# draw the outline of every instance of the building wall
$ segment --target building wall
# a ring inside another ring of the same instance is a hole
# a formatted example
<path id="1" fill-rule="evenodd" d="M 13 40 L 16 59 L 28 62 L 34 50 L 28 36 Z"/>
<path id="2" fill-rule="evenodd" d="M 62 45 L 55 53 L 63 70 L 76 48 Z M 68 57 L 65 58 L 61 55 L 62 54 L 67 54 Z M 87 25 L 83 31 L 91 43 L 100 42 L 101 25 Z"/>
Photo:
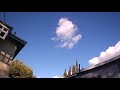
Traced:
<path id="1" fill-rule="evenodd" d="M 0 78 L 7 78 L 7 76 L 9 69 L 10 66 L 9 66 L 6 64 L 0 61 Z"/>
<path id="2" fill-rule="evenodd" d="M 10 67 L 6 64 L 2 62 L 0 62 L 0 71 L 7 72 L 8 72 L 9 68 Z"/>
<path id="3" fill-rule="evenodd" d="M 12 61 L 10 59 L 8 63 L 8 59 L 6 58 L 2 58 L 5 56 L 1 56 L 2 55 L 1 52 L 2 50 L 5 54 L 6 55 L 7 54 L 11 56 L 9 57 L 13 57 L 17 48 L 14 43 L 13 43 L 9 40 L 7 38 L 4 40 L 0 39 L 0 73 L 0 78 L 7 78 L 7 74 L 9 70 L 9 67 L 11 66 L 9 66 Z M 6 63 L 7 63 L 7 64 L 6 65 Z M 9 64 L 9 65 L 8 66 L 8 64 Z"/>
<path id="4" fill-rule="evenodd" d="M 6 39 L 4 40 L 0 39 L 0 50 L 6 53 L 7 54 L 11 56 L 9 57 L 13 57 L 17 48 L 14 43 L 13 44 L 10 40 Z"/>
<path id="5" fill-rule="evenodd" d="M 83 72 L 74 78 L 120 78 L 120 62 L 118 61 L 115 62 L 113 62 L 100 67 L 98 67 L 98 68 Z"/>

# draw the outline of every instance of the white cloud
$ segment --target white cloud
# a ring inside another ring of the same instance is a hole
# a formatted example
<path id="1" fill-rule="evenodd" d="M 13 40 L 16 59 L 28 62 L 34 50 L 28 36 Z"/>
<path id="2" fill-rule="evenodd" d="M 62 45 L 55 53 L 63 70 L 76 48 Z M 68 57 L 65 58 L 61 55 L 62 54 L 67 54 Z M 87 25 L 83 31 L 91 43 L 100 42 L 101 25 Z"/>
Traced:
<path id="1" fill-rule="evenodd" d="M 94 57 L 93 59 L 89 60 L 89 63 L 93 65 L 98 64 L 99 60 L 98 57 Z"/>
<path id="2" fill-rule="evenodd" d="M 119 55 L 120 55 L 120 40 L 115 46 L 109 47 L 106 51 L 102 52 L 101 52 L 99 57 L 95 57 L 90 60 L 89 61 L 89 62 L 91 65 L 95 65 L 102 62 L 106 60 L 108 60 Z"/>
<path id="3" fill-rule="evenodd" d="M 54 37 L 50 39 L 52 40 L 57 40 L 54 38 Z"/>
<path id="4" fill-rule="evenodd" d="M 60 76 L 57 75 L 55 76 L 51 78 L 64 78 L 64 76 Z"/>
<path id="5" fill-rule="evenodd" d="M 57 76 L 57 75 L 52 78 L 60 78 L 60 76 Z"/>
<path id="6" fill-rule="evenodd" d="M 41 78 L 42 77 L 36 76 L 37 78 Z"/>
<path id="7" fill-rule="evenodd" d="M 60 42 L 57 47 L 63 48 L 67 47 L 65 48 L 73 48 L 74 46 L 81 38 L 82 37 L 81 34 L 77 34 L 78 29 L 76 25 L 72 23 L 74 22 L 71 21 L 67 19 L 69 18 L 61 18 L 58 23 L 58 27 L 56 29 L 56 37 L 51 38 L 51 40 L 58 41 Z"/>

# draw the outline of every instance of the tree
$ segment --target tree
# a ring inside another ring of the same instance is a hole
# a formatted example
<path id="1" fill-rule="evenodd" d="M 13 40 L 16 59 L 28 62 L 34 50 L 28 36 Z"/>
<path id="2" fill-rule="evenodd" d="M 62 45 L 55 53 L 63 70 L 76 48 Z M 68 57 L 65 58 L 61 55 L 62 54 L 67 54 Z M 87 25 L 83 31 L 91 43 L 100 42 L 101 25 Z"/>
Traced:
<path id="1" fill-rule="evenodd" d="M 65 68 L 65 71 L 63 75 L 65 77 L 67 77 L 67 73 Z"/>
<path id="2" fill-rule="evenodd" d="M 71 66 L 69 67 L 68 76 L 72 75 L 71 74 Z"/>
<path id="3" fill-rule="evenodd" d="M 31 78 L 37 78 L 34 74 Z"/>
<path id="4" fill-rule="evenodd" d="M 76 59 L 76 65 L 75 70 L 76 68 L 75 72 L 76 70 L 76 74 L 79 70 L 78 61 Z"/>
<path id="5" fill-rule="evenodd" d="M 11 78 L 33 78 L 34 77 L 35 79 L 35 76 L 33 76 L 33 73 L 32 69 L 27 66 L 22 62 L 18 60 L 16 60 L 12 62 L 9 69 L 8 76 Z"/>
<path id="6" fill-rule="evenodd" d="M 75 68 L 75 66 L 73 64 L 72 70 L 72 74 L 75 74 L 76 73 Z"/>

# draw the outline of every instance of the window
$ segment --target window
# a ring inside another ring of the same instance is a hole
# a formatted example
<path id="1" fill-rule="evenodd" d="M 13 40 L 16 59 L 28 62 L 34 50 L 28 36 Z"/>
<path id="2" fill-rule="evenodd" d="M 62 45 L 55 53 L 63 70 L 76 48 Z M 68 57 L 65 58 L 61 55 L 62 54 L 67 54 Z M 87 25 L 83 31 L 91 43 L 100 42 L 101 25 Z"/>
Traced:
<path id="1" fill-rule="evenodd" d="M 0 35 L 2 37 L 4 37 L 5 33 L 3 32 L 1 32 Z"/>
<path id="2" fill-rule="evenodd" d="M 6 64 L 9 65 L 11 64 L 12 58 L 10 57 L 11 56 L 7 54 L 2 51 L 0 51 L 0 61 L 1 61 Z"/>
<path id="3" fill-rule="evenodd" d="M 2 29 L 2 27 L 4 26 L 0 25 L 0 29 Z"/>
<path id="4" fill-rule="evenodd" d="M 6 33 L 7 29 L 6 28 L 3 29 Z"/>
<path id="5" fill-rule="evenodd" d="M 0 38 L 4 40 L 6 37 L 9 31 L 9 28 L 8 28 L 4 25 L 0 23 Z"/>
<path id="6" fill-rule="evenodd" d="M 3 55 L 0 54 L 0 59 L 2 62 L 3 58 Z"/>
<path id="7" fill-rule="evenodd" d="M 3 63 L 4 61 L 7 65 L 9 59 L 5 57 Z"/>

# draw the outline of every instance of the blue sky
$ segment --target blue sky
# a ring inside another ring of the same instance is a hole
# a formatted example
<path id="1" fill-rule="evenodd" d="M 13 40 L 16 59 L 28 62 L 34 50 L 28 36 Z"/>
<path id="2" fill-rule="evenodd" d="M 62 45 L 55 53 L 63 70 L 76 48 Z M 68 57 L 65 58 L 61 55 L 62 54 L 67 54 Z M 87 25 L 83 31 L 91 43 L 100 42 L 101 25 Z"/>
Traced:
<path id="1" fill-rule="evenodd" d="M 67 69 L 68 70 L 70 65 L 72 65 L 76 63 L 76 58 L 78 58 L 78 63 L 80 63 L 82 68 L 83 67 L 87 67 L 91 65 L 89 65 L 89 60 L 95 57 L 98 57 L 102 51 L 104 51 L 110 47 L 116 45 L 120 39 L 120 12 L 6 12 L 6 23 L 13 27 L 13 32 L 16 32 L 16 35 L 20 37 L 28 42 L 27 44 L 17 56 L 16 59 L 18 59 L 22 61 L 26 64 L 33 69 L 34 74 L 38 77 L 45 78 L 49 78 L 53 77 L 57 75 L 59 76 L 63 75 L 65 69 Z M 56 31 L 59 26 L 58 23 L 61 20 L 59 19 L 63 19 L 72 22 L 77 28 L 76 32 L 76 36 L 81 34 L 81 38 L 74 44 L 72 48 L 62 47 L 64 48 L 58 47 L 56 46 L 59 45 L 61 41 L 59 40 L 55 41 L 50 39 L 57 36 Z M 0 12 L 0 19 L 3 20 L 3 12 Z"/>

